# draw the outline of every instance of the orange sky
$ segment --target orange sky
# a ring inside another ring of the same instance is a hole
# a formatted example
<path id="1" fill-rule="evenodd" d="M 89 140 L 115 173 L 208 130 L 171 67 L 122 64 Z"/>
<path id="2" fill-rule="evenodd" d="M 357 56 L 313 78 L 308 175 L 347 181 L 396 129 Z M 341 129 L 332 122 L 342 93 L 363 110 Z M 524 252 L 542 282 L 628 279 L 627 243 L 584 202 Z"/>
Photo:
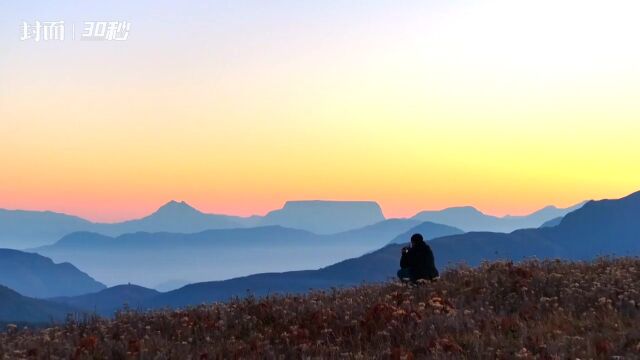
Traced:
<path id="1" fill-rule="evenodd" d="M 388 1 L 320 3 L 287 1 L 270 4 L 256 0 L 229 4 L 194 1 L 177 5 L 144 1 L 112 5 L 74 2 L 10 4 L 0 18 L 0 208 L 47 209 L 80 215 L 93 220 L 113 221 L 146 215 L 170 199 L 184 200 L 204 211 L 244 215 L 261 214 L 297 199 L 377 200 L 388 216 L 409 216 L 421 210 L 471 204 L 490 214 L 525 214 L 550 204 L 566 207 L 586 199 L 616 198 L 640 189 L 639 145 L 640 125 L 640 50 L 637 45 L 639 3 L 632 1 L 490 1 L 484 2 Z M 22 21 L 59 20 L 74 23 L 90 20 L 128 19 L 132 25 L 129 40 L 122 42 L 46 42 L 20 41 L 18 29 Z"/>

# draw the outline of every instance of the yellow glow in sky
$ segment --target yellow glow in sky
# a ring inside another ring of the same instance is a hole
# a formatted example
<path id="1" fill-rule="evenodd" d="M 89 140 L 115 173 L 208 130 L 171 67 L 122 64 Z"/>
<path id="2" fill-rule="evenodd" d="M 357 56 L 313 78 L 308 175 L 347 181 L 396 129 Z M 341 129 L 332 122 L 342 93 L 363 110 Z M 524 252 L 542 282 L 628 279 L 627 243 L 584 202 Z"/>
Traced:
<path id="1" fill-rule="evenodd" d="M 567 207 L 585 199 L 622 196 L 640 189 L 640 100 L 640 48 L 638 44 L 640 5 L 637 1 L 504 1 L 308 2 L 192 2 L 170 5 L 144 1 L 105 8 L 95 4 L 11 5 L 0 17 L 0 208 L 49 209 L 110 221 L 144 215 L 170 199 L 184 200 L 205 211 L 249 215 L 280 207 L 284 201 L 299 199 L 378 200 L 387 216 L 409 216 L 421 210 L 471 204 L 491 214 L 522 214 L 550 204 Z M 18 28 L 23 20 L 64 20 L 69 23 L 100 19 L 128 19 L 133 26 L 126 42 L 20 42 Z"/>

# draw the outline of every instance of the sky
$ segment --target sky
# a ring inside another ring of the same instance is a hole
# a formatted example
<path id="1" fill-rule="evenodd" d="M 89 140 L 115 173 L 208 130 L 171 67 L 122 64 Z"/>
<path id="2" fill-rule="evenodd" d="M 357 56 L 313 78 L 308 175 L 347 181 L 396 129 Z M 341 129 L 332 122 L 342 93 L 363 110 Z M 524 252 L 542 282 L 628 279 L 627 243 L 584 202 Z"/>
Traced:
<path id="1" fill-rule="evenodd" d="M 115 221 L 144 216 L 171 199 L 183 200 L 206 212 L 244 215 L 263 214 L 291 199 L 377 200 L 388 217 L 410 216 L 421 210 L 470 204 L 491 215 L 525 214 L 547 205 L 569 206 L 586 199 L 615 198 L 640 190 L 640 42 L 640 2 L 635 0 L 587 1 L 544 0 L 448 1 L 312 1 L 308 0 L 146 1 L 0 1 L 0 208 L 60 211 L 99 221 Z M 62 41 L 21 40 L 21 24 L 64 20 L 67 32 L 72 24 L 79 35 L 85 21 L 128 21 L 131 25 L 127 41 L 85 41 L 68 36 Z"/>

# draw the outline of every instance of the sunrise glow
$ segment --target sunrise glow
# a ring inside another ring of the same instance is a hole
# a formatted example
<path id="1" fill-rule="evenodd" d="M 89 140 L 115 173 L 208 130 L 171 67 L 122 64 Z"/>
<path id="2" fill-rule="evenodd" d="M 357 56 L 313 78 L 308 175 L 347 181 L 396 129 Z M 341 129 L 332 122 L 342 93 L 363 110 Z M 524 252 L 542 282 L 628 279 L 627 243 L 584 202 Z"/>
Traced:
<path id="1" fill-rule="evenodd" d="M 64 1 L 39 8 L 19 2 L 3 5 L 0 26 L 0 208 L 54 210 L 105 222 L 144 216 L 170 199 L 184 200 L 203 211 L 241 215 L 262 214 L 295 199 L 378 200 L 387 217 L 410 216 L 421 210 L 471 204 L 490 214 L 525 214 L 546 205 L 569 206 L 586 199 L 621 197 L 639 189 L 640 179 L 640 100 L 640 48 L 638 44 L 640 3 L 633 1 L 394 1 L 341 2 L 281 1 L 269 4 L 258 0 L 226 2 L 81 2 Z M 74 21 L 124 19 L 131 23 L 130 37 L 122 42 L 75 41 L 47 42 L 20 41 L 19 24 L 40 19 Z"/>

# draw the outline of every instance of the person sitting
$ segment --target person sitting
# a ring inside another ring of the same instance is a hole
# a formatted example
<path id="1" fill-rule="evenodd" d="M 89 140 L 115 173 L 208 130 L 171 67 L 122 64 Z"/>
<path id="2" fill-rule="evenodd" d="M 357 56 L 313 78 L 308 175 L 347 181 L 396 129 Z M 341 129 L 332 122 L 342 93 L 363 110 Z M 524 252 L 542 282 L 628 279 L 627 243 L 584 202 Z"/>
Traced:
<path id="1" fill-rule="evenodd" d="M 435 266 L 434 255 L 429 245 L 424 240 L 421 234 L 417 233 L 411 236 L 411 246 L 402 248 L 402 254 L 400 262 L 400 269 L 397 274 L 401 281 L 405 282 L 409 281 L 414 283 L 421 279 L 428 280 L 433 280 L 439 276 L 438 270 Z"/>

